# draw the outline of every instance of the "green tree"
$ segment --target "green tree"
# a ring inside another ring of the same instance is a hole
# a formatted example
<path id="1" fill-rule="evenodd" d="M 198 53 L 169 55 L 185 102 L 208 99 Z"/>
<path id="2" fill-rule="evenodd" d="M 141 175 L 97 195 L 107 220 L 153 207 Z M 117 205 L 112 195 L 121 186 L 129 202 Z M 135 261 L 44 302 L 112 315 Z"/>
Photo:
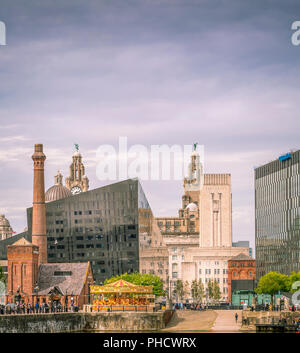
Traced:
<path id="1" fill-rule="evenodd" d="M 158 276 L 149 273 L 145 274 L 142 274 L 138 272 L 135 272 L 130 274 L 126 273 L 109 278 L 111 279 L 106 279 L 104 283 L 105 284 L 113 283 L 114 282 L 121 279 L 137 285 L 150 286 L 154 287 L 153 288 L 153 293 L 157 296 L 163 296 L 165 293 L 163 289 L 163 283 L 162 279 Z"/>
<path id="2" fill-rule="evenodd" d="M 219 285 L 217 281 L 215 280 L 213 283 L 213 299 L 217 301 L 219 301 L 221 297 L 221 293 Z"/>
<path id="3" fill-rule="evenodd" d="M 213 282 L 210 278 L 207 285 L 208 291 L 208 297 L 209 299 L 213 299 Z"/>
<path id="4" fill-rule="evenodd" d="M 193 300 L 198 304 L 202 302 L 202 299 L 204 295 L 204 288 L 203 284 L 201 280 L 193 280 L 191 284 L 191 292 Z"/>
<path id="5" fill-rule="evenodd" d="M 184 289 L 184 293 L 183 296 L 186 297 L 190 297 L 190 285 L 188 280 L 186 280 L 183 285 Z"/>
<path id="6" fill-rule="evenodd" d="M 3 269 L 0 265 L 0 281 L 6 283 L 6 277 L 4 273 Z"/>
<path id="7" fill-rule="evenodd" d="M 289 277 L 288 280 L 288 291 L 293 293 L 297 291 L 299 289 L 292 289 L 292 284 L 295 282 L 300 281 L 300 271 L 298 272 L 292 272 Z"/>
<path id="8" fill-rule="evenodd" d="M 184 285 L 182 280 L 177 280 L 176 283 L 176 294 L 177 300 L 178 302 L 178 298 L 182 300 L 182 299 L 184 296 Z"/>
<path id="9" fill-rule="evenodd" d="M 255 290 L 256 293 L 261 294 L 265 293 L 271 295 L 272 305 L 273 307 L 273 296 L 279 291 L 289 291 L 290 287 L 290 279 L 288 275 L 286 275 L 276 272 L 270 272 L 260 278 L 258 284 L 257 288 Z"/>

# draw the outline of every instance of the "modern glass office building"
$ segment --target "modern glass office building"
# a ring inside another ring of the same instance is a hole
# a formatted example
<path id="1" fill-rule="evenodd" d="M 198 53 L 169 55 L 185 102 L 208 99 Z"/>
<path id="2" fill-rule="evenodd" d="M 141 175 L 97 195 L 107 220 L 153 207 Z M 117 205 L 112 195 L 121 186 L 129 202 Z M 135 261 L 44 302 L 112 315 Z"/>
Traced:
<path id="1" fill-rule="evenodd" d="M 137 179 L 131 179 L 113 184 L 54 201 L 46 203 L 48 262 L 83 262 L 90 261 L 96 282 L 100 283 L 111 276 L 127 272 L 128 273 L 140 270 L 140 260 L 139 253 L 141 248 L 151 247 L 151 222 L 153 218 L 151 209 L 140 184 Z M 27 213 L 28 235 L 31 239 L 32 221 L 32 208 L 28 208 Z"/>
<path id="2" fill-rule="evenodd" d="M 256 244 L 256 275 L 257 279 L 268 272 L 273 271 L 288 274 L 292 271 L 300 271 L 300 168 L 300 150 L 294 152 L 288 153 L 269 163 L 255 169 L 255 222 Z"/>

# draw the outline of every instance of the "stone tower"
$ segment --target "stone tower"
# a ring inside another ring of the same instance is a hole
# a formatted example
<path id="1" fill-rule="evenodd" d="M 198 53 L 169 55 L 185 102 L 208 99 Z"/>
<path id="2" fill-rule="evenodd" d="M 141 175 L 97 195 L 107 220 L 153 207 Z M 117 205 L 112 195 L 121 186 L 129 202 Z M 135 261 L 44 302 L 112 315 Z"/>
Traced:
<path id="1" fill-rule="evenodd" d="M 85 174 L 85 170 L 84 166 L 82 162 L 82 157 L 78 150 L 73 154 L 72 159 L 72 163 L 70 166 L 70 175 L 65 180 L 65 186 L 70 190 L 73 195 L 81 192 L 85 192 L 88 191 L 89 185 L 89 181 Z"/>
<path id="2" fill-rule="evenodd" d="M 34 171 L 33 194 L 33 202 L 32 225 L 32 244 L 39 247 L 39 264 L 47 263 L 47 247 L 46 224 L 45 194 L 44 181 L 44 162 L 46 158 L 43 152 L 43 144 L 35 144 L 35 149 L 34 153 L 32 157 L 34 164 Z"/>

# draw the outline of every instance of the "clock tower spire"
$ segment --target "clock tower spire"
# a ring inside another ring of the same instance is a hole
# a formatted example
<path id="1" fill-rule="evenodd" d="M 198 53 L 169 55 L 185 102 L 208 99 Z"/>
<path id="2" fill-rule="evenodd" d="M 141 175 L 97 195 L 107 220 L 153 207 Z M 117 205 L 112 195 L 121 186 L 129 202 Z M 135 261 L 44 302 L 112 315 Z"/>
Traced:
<path id="1" fill-rule="evenodd" d="M 89 180 L 85 175 L 85 170 L 84 166 L 82 162 L 82 157 L 79 151 L 79 147 L 78 144 L 74 144 L 76 150 L 72 157 L 72 163 L 70 166 L 70 172 L 69 176 L 65 180 L 65 186 L 70 190 L 73 195 L 78 194 L 78 193 L 87 191 L 89 187 Z"/>

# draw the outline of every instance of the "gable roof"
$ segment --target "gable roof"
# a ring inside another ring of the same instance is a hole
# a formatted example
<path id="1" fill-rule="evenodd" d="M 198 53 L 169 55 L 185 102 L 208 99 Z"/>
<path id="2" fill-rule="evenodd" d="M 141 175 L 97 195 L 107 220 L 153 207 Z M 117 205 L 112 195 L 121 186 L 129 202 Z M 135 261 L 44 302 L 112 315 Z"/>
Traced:
<path id="1" fill-rule="evenodd" d="M 229 259 L 232 260 L 255 260 L 249 256 L 242 253 L 240 253 L 240 254 Z"/>
<path id="2" fill-rule="evenodd" d="M 38 290 L 39 295 L 47 295 L 53 288 L 57 287 L 61 291 L 63 295 L 80 295 L 87 278 L 87 275 L 90 265 L 89 261 L 85 263 L 53 263 L 41 264 L 39 267 L 38 283 L 39 291 Z"/>
<path id="3" fill-rule="evenodd" d="M 33 244 L 27 240 L 23 237 L 21 238 L 11 245 L 12 246 L 34 246 L 34 244 Z"/>
<path id="4" fill-rule="evenodd" d="M 120 279 L 115 282 L 104 285 L 103 286 L 95 285 L 90 286 L 90 292 L 91 294 L 112 293 L 147 293 L 152 294 L 153 292 L 153 288 L 152 286 L 148 286 L 138 285 L 128 282 L 122 279 Z"/>

